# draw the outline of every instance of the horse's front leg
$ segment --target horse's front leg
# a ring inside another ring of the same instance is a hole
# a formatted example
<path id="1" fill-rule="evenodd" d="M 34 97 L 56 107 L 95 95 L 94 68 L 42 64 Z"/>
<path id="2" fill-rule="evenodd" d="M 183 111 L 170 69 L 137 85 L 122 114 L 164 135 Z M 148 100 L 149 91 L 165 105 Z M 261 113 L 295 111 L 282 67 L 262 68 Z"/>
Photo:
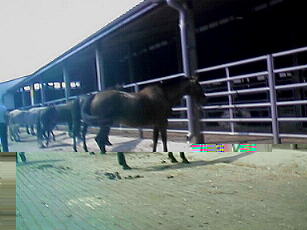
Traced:
<path id="1" fill-rule="evenodd" d="M 68 121 L 68 135 L 69 137 L 73 137 L 73 126 L 72 121 Z"/>
<path id="2" fill-rule="evenodd" d="M 118 162 L 121 166 L 122 164 L 123 169 L 126 170 L 130 170 L 131 168 L 127 165 L 124 154 L 123 152 L 118 152 L 117 154 Z"/>
<path id="3" fill-rule="evenodd" d="M 156 152 L 157 145 L 159 134 L 159 128 L 155 127 L 154 126 L 153 135 L 153 152 Z"/>
<path id="4" fill-rule="evenodd" d="M 169 152 L 168 155 L 169 160 L 170 159 L 172 163 L 177 163 L 178 162 L 176 158 L 174 156 L 172 152 Z"/>
<path id="5" fill-rule="evenodd" d="M 73 140 L 73 148 L 74 152 L 77 152 L 77 139 L 76 141 L 77 138 L 75 134 L 74 133 L 72 138 Z"/>
<path id="6" fill-rule="evenodd" d="M 184 152 L 180 152 L 180 156 L 182 160 L 183 163 L 187 164 L 191 163 L 186 159 Z"/>
<path id="7" fill-rule="evenodd" d="M 44 148 L 46 147 L 43 143 L 43 139 L 44 129 L 43 131 L 40 125 L 41 124 L 38 124 L 37 127 L 37 134 L 36 132 L 37 137 L 37 141 L 40 147 L 40 148 Z"/>
<path id="8" fill-rule="evenodd" d="M 50 131 L 48 129 L 47 134 L 47 138 L 46 145 L 48 148 L 50 136 Z"/>

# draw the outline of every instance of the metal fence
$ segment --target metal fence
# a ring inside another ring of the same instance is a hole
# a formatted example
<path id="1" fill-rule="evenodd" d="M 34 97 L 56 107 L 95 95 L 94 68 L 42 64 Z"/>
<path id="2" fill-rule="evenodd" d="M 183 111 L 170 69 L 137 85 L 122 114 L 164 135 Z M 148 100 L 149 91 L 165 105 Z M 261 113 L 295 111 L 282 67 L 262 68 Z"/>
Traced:
<path id="1" fill-rule="evenodd" d="M 276 96 L 278 91 L 287 89 L 302 88 L 306 87 L 307 93 L 307 77 L 304 82 L 294 83 L 290 83 L 279 85 L 276 84 L 276 78 L 277 74 L 303 70 L 307 70 L 307 64 L 297 65 L 292 65 L 276 69 L 274 65 L 277 58 L 300 54 L 301 53 L 307 53 L 307 47 L 306 47 L 291 50 L 257 57 L 239 61 L 211 67 L 199 69 L 195 72 L 200 75 L 200 79 L 205 79 L 201 75 L 209 73 L 213 71 L 223 71 L 224 75 L 217 78 L 213 78 L 209 80 L 199 82 L 205 88 L 208 86 L 216 84 L 227 84 L 226 90 L 214 92 L 205 92 L 205 96 L 209 98 L 220 97 L 228 97 L 227 103 L 215 105 L 206 105 L 202 106 L 203 112 L 215 110 L 228 110 L 229 117 L 225 118 L 220 116 L 212 117 L 213 116 L 202 118 L 200 121 L 201 123 L 226 122 L 230 124 L 230 131 L 226 131 L 216 130 L 210 131 L 202 129 L 202 134 L 244 135 L 251 136 L 257 136 L 272 137 L 274 143 L 280 143 L 280 138 L 307 138 L 307 133 L 280 133 L 280 124 L 286 122 L 307 122 L 307 117 L 281 117 L 278 113 L 278 108 L 283 106 L 302 105 L 307 105 L 307 99 L 295 100 L 291 99 L 286 101 L 278 101 Z M 271 132 L 244 132 L 236 129 L 235 123 L 253 123 L 257 122 L 266 123 L 271 125 Z M 249 118 L 236 117 L 234 110 L 245 108 L 259 110 L 262 108 L 269 108 L 270 112 L 268 117 L 247 117 Z M 252 88 L 234 89 L 234 82 L 239 80 L 248 79 L 256 79 L 260 77 L 266 79 L 267 83 L 266 86 Z M 266 92 L 269 96 L 265 102 L 250 103 L 235 103 L 234 96 L 239 95 L 252 95 L 261 92 Z M 122 87 L 137 92 L 139 88 L 148 84 L 184 76 L 183 73 L 173 75 L 125 85 Z M 233 68 L 239 68 L 244 65 L 257 64 L 264 66 L 263 70 L 254 72 L 236 75 L 231 74 Z M 169 123 L 181 123 L 188 124 L 188 120 L 186 114 L 187 110 L 186 106 L 172 108 L 174 112 L 186 113 L 184 117 L 168 119 Z M 182 133 L 188 133 L 188 128 L 179 129 L 168 129 L 169 132 Z M 45 104 L 56 103 L 63 103 L 65 98 L 46 102 Z M 133 128 L 117 127 L 113 127 L 113 129 L 126 130 L 138 130 Z M 153 129 L 139 129 L 142 136 L 142 130 L 149 131 Z"/>
<path id="2" fill-rule="evenodd" d="M 200 75 L 204 73 L 219 70 L 223 70 L 225 74 L 225 77 L 199 82 L 203 86 L 210 85 L 216 83 L 227 83 L 227 90 L 224 91 L 205 93 L 208 98 L 223 96 L 228 96 L 228 103 L 221 105 L 206 105 L 201 108 L 204 110 L 219 110 L 228 109 L 229 113 L 229 118 L 214 117 L 206 118 L 202 118 L 201 122 L 205 123 L 214 122 L 230 122 L 230 131 L 210 131 L 202 130 L 202 134 L 216 134 L 237 135 L 258 136 L 273 137 L 273 143 L 280 143 L 280 138 L 286 137 L 299 138 L 307 138 L 307 134 L 293 133 L 280 133 L 279 123 L 284 122 L 307 122 L 307 117 L 281 117 L 278 113 L 278 107 L 293 105 L 307 105 L 307 100 L 300 100 L 278 101 L 276 95 L 278 90 L 298 88 L 303 87 L 307 87 L 307 82 L 293 83 L 290 84 L 276 85 L 276 74 L 302 70 L 307 69 L 307 64 L 277 68 L 274 67 L 275 59 L 279 57 L 301 53 L 307 51 L 307 47 L 291 50 L 239 61 L 211 67 L 199 69 L 196 72 Z M 240 132 L 240 130 L 235 130 L 235 126 L 234 124 L 239 122 L 263 122 L 270 123 L 272 128 L 272 132 Z M 233 95 L 260 93 L 260 92 L 268 92 L 269 96 L 269 100 L 267 102 L 259 103 L 245 103 L 235 104 L 233 101 Z M 265 117 L 261 118 L 257 117 L 241 118 L 236 118 L 234 114 L 234 109 L 247 108 L 260 109 L 258 108 L 265 107 L 270 108 L 270 117 Z M 267 86 L 254 88 L 234 90 L 233 87 L 233 82 L 237 80 L 256 78 L 258 77 L 265 77 L 268 83 Z M 238 75 L 231 75 L 231 68 L 258 62 L 264 62 L 266 69 L 262 71 Z M 152 80 L 133 83 L 124 86 L 124 88 L 134 87 L 134 91 L 138 91 L 139 86 L 160 81 L 183 76 L 183 73 L 178 74 Z M 188 118 L 169 118 L 168 122 L 188 122 Z M 174 129 L 167 129 L 171 132 L 188 133 L 188 130 Z M 172 109 L 175 111 L 187 111 L 187 107 L 177 107 Z M 128 130 L 134 130 L 129 128 Z"/>

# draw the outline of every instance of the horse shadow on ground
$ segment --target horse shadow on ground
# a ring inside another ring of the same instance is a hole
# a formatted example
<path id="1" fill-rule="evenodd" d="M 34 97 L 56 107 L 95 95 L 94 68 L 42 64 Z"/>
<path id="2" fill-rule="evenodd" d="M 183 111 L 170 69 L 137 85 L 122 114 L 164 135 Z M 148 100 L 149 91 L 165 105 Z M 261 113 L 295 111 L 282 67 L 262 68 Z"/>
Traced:
<path id="1" fill-rule="evenodd" d="M 64 143 L 51 143 L 53 144 L 49 144 L 48 147 L 44 147 L 46 148 L 50 148 L 65 147 L 72 146 L 72 144 Z"/>
<path id="2" fill-rule="evenodd" d="M 135 139 L 135 140 L 123 142 L 116 146 L 111 149 L 110 152 L 130 152 L 143 140 L 141 139 Z"/>
<path id="3" fill-rule="evenodd" d="M 39 160 L 35 161 L 31 161 L 23 162 L 18 162 L 17 165 L 18 167 L 22 167 L 32 165 L 44 163 L 53 163 L 65 161 L 66 160 Z"/>
<path id="4" fill-rule="evenodd" d="M 200 160 L 198 161 L 193 161 L 188 164 L 185 164 L 180 162 L 170 165 L 163 165 L 153 166 L 146 169 L 142 169 L 140 170 L 149 171 L 159 171 L 175 169 L 188 168 L 200 166 L 214 165 L 220 163 L 224 163 L 229 164 L 239 159 L 252 154 L 256 152 L 245 152 L 237 155 L 228 157 L 224 157 L 209 161 Z"/>

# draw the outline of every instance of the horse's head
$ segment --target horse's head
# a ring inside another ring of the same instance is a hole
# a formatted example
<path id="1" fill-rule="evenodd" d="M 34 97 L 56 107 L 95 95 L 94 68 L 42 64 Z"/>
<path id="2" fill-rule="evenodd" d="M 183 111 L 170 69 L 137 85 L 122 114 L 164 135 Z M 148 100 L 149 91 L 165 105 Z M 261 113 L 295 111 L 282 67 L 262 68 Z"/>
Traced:
<path id="1" fill-rule="evenodd" d="M 57 122 L 58 118 L 58 113 L 54 104 L 51 104 L 47 107 L 46 112 L 47 119 L 50 119 L 50 123 L 52 123 L 52 124 Z"/>
<path id="2" fill-rule="evenodd" d="M 199 82 L 197 77 L 193 77 L 188 80 L 189 82 L 188 84 L 186 93 L 194 98 L 199 105 L 205 103 L 206 99 L 206 98 L 204 94 L 203 90 Z"/>

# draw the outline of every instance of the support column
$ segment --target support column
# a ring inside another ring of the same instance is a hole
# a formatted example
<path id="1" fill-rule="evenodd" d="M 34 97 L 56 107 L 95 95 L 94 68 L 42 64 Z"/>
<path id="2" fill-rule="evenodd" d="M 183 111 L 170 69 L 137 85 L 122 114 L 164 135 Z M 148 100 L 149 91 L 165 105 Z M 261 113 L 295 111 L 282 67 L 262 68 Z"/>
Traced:
<path id="1" fill-rule="evenodd" d="M 131 50 L 131 46 L 129 43 L 128 50 L 129 55 L 128 60 L 129 75 L 129 79 L 130 83 L 136 82 L 135 81 L 134 69 L 133 60 L 133 56 L 131 52 L 132 48 Z"/>
<path id="2" fill-rule="evenodd" d="M 45 83 L 41 82 L 40 85 L 41 83 L 41 89 L 40 87 L 41 95 L 41 104 L 44 105 L 46 100 L 45 99 Z"/>
<path id="3" fill-rule="evenodd" d="M 31 84 L 30 87 L 30 94 L 31 106 L 34 106 L 35 102 L 35 93 L 34 84 Z"/>
<path id="4" fill-rule="evenodd" d="M 70 96 L 70 92 L 71 88 L 70 87 L 70 81 L 69 74 L 66 67 L 64 65 L 63 67 L 63 77 L 65 84 L 65 95 L 66 101 L 68 101 Z"/>
<path id="5" fill-rule="evenodd" d="M 24 88 L 22 88 L 21 95 L 22 103 L 22 107 L 26 106 L 26 96 Z"/>
<path id="6" fill-rule="evenodd" d="M 180 25 L 181 43 L 182 53 L 183 69 L 186 77 L 191 77 L 195 75 L 195 71 L 197 68 L 196 42 L 195 37 L 195 32 L 192 8 L 190 4 L 192 2 L 173 0 L 167 0 L 168 5 L 175 9 L 179 12 L 180 16 Z M 200 112 L 196 105 L 196 104 L 192 97 L 187 96 L 187 110 L 188 118 L 189 134 L 188 139 L 193 143 L 204 143 L 204 139 L 200 128 L 201 124 L 200 119 Z"/>
<path id="7" fill-rule="evenodd" d="M 96 46 L 95 51 L 95 57 L 96 73 L 97 81 L 98 91 L 101 91 L 105 89 L 104 71 L 103 64 L 103 56 L 101 52 L 98 47 L 99 46 Z"/>

